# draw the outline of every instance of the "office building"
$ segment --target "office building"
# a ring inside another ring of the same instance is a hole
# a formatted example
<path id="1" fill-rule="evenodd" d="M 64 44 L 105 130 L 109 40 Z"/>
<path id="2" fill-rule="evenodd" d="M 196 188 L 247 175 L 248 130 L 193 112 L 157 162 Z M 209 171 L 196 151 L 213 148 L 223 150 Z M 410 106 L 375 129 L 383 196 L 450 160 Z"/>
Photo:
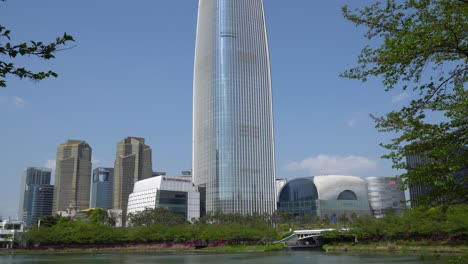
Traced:
<path id="1" fill-rule="evenodd" d="M 273 213 L 276 207 L 275 190 L 275 168 L 272 99 L 269 56 L 263 4 L 263 0 L 200 0 L 199 4 L 194 67 L 193 128 L 193 182 L 206 190 L 206 210 L 245 214 L 260 213 Z"/>
<path id="2" fill-rule="evenodd" d="M 418 199 L 425 198 L 429 195 L 431 195 L 429 202 L 436 204 L 446 204 L 448 200 L 453 203 L 466 203 L 468 197 L 462 193 L 468 188 L 468 183 L 467 179 L 468 173 L 468 163 L 466 163 L 457 169 L 447 168 L 446 169 L 451 171 L 444 173 L 440 173 L 439 183 L 445 184 L 446 183 L 452 184 L 451 192 L 445 193 L 439 191 L 441 190 L 437 186 L 421 177 L 417 179 L 413 179 L 408 183 L 410 197 L 411 207 L 419 206 Z M 438 164 L 448 162 L 444 159 L 437 161 L 423 155 L 406 155 L 406 164 L 408 172 L 416 171 L 422 167 L 430 165 L 430 166 L 439 167 Z M 447 159 L 454 160 L 458 159 L 459 161 L 468 160 L 468 146 L 463 146 L 451 153 L 450 157 L 447 157 Z M 419 172 L 418 174 L 424 175 L 424 173 Z"/>
<path id="3" fill-rule="evenodd" d="M 13 248 L 19 245 L 24 247 L 24 240 L 22 240 L 22 236 L 25 231 L 25 223 L 19 220 L 15 220 L 7 219 L 9 220 L 4 220 L 0 218 L 0 249 L 9 248 Z M 23 244 L 20 243 L 23 242 Z"/>
<path id="4" fill-rule="evenodd" d="M 413 183 L 409 184 L 408 189 L 409 187 L 410 202 L 412 207 L 417 206 L 417 198 L 421 195 L 426 195 L 429 193 L 430 189 L 428 184 L 426 183 L 421 182 L 419 183 Z M 410 171 L 417 169 L 418 167 L 429 163 L 430 159 L 415 155 L 407 155 L 406 158 L 407 170 Z"/>
<path id="5" fill-rule="evenodd" d="M 193 186 L 192 182 L 182 177 L 176 177 L 159 176 L 136 182 L 134 188 L 133 193 L 130 193 L 128 205 L 128 214 L 135 214 L 144 210 L 147 208 L 164 208 L 174 213 L 182 216 L 189 221 L 200 217 L 200 194 L 198 191 L 197 187 Z"/>
<path id="6" fill-rule="evenodd" d="M 34 225 L 42 216 L 52 215 L 53 187 L 50 183 L 51 179 L 51 169 L 34 167 L 28 167 L 24 172 L 21 178 L 19 218 L 27 225 Z"/>
<path id="7" fill-rule="evenodd" d="M 339 216 L 344 214 L 369 215 L 371 214 L 369 203 L 367 186 L 366 181 L 358 177 L 353 176 L 333 175 L 328 175 L 324 176 L 317 176 L 293 179 L 287 182 L 280 191 L 278 206 L 278 210 L 287 212 L 294 216 L 324 217 Z"/>
<path id="8" fill-rule="evenodd" d="M 98 167 L 93 170 L 92 180 L 91 184 L 91 188 L 90 207 L 92 208 L 96 208 L 111 209 L 113 205 L 113 187 L 114 168 L 106 168 Z"/>
<path id="9" fill-rule="evenodd" d="M 368 192 L 370 206 L 372 211 L 372 214 L 377 217 L 382 217 L 388 212 L 392 212 L 398 214 L 402 214 L 405 207 L 405 196 L 404 192 L 402 188 L 402 184 L 401 179 L 397 178 L 389 177 L 366 177 Z"/>
<path id="10" fill-rule="evenodd" d="M 56 163 L 55 180 L 53 200 L 53 213 L 60 211 L 66 210 L 71 207 L 73 207 L 80 210 L 89 208 L 90 190 L 91 175 L 92 161 L 91 163 L 92 150 L 89 144 L 81 140 L 68 140 L 67 142 L 58 146 L 57 151 Z"/>
<path id="11" fill-rule="evenodd" d="M 26 198 L 30 201 L 28 208 L 27 206 L 28 212 L 27 217 L 22 220 L 29 226 L 37 224 L 38 220 L 43 217 L 52 215 L 53 196 L 54 190 L 54 185 L 32 185 L 29 189 L 25 194 Z"/>
<path id="12" fill-rule="evenodd" d="M 113 209 L 118 209 L 122 210 L 123 224 L 125 224 L 125 219 L 129 196 L 133 190 L 135 182 L 152 177 L 152 152 L 150 147 L 145 144 L 144 138 L 132 137 L 127 137 L 118 143 L 117 146 L 116 159 L 114 165 L 113 199 Z"/>

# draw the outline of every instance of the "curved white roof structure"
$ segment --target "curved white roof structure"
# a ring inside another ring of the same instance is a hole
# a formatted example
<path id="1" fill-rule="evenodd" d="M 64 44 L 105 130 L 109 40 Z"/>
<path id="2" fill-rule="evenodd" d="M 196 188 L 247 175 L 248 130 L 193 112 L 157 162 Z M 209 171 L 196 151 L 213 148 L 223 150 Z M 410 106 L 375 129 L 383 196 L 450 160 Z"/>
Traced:
<path id="1" fill-rule="evenodd" d="M 299 178 L 287 182 L 281 190 L 278 201 L 280 210 L 287 211 L 294 215 L 310 215 L 323 216 L 340 215 L 344 213 L 355 213 L 359 215 L 370 214 L 370 209 L 368 197 L 367 182 L 359 177 L 342 175 L 322 175 L 318 176 Z"/>
<path id="2" fill-rule="evenodd" d="M 357 196 L 357 200 L 368 200 L 368 196 L 367 185 L 366 181 L 360 178 L 355 176 L 335 175 L 324 175 L 320 176 L 314 176 L 313 181 L 317 189 L 318 195 L 319 200 L 336 200 L 341 193 L 346 190 L 352 191 Z"/>

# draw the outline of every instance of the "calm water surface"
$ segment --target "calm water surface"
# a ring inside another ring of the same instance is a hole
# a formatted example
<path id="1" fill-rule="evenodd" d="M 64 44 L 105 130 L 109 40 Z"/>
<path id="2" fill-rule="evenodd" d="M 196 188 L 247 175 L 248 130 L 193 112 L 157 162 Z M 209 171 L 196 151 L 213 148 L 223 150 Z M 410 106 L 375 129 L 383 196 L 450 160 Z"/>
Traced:
<path id="1" fill-rule="evenodd" d="M 108 263 L 137 264 L 147 263 L 158 264 L 174 264 L 178 263 L 203 264 L 212 264 L 216 263 L 227 264 L 252 263 L 259 264 L 289 264 L 293 263 L 310 264 L 322 264 L 383 263 L 414 264 L 415 263 L 447 263 L 447 257 L 442 257 L 399 255 L 376 256 L 374 255 L 332 255 L 317 251 L 280 251 L 282 252 L 264 253 L 215 254 L 183 254 L 173 255 L 157 253 L 113 253 L 91 254 L 67 254 L 61 255 L 57 254 L 49 255 L 24 255 L 0 256 L 0 263 L 3 264 L 49 263 L 80 264 L 101 264 Z"/>

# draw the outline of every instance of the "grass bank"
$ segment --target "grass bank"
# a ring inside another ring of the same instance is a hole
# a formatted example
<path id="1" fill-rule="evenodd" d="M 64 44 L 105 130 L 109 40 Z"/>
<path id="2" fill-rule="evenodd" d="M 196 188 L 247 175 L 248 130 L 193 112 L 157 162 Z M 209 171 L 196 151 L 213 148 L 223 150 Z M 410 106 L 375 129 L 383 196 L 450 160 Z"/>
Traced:
<path id="1" fill-rule="evenodd" d="M 384 252 L 416 252 L 439 253 L 450 253 L 461 254 L 468 253 L 468 245 L 464 244 L 456 244 L 436 243 L 424 242 L 402 241 L 395 241 L 391 242 L 381 242 L 359 243 L 349 243 L 351 242 L 343 243 L 344 242 L 337 243 L 333 243 L 324 245 L 323 248 L 326 252 L 361 252 L 370 253 L 377 252 L 375 253 Z"/>
<path id="2" fill-rule="evenodd" d="M 234 253 L 257 252 L 263 252 L 279 250 L 286 248 L 286 246 L 277 244 L 273 245 L 222 245 L 210 246 L 196 250 L 193 246 L 188 246 L 184 244 L 130 244 L 128 245 L 121 245 L 109 247 L 79 246 L 81 247 L 49 247 L 51 248 L 44 247 L 40 249 L 29 248 L 21 249 L 8 249 L 0 250 L 0 255 L 17 254 L 82 254 L 105 253 L 119 252 L 120 253 L 138 253 L 147 252 L 176 253 Z"/>

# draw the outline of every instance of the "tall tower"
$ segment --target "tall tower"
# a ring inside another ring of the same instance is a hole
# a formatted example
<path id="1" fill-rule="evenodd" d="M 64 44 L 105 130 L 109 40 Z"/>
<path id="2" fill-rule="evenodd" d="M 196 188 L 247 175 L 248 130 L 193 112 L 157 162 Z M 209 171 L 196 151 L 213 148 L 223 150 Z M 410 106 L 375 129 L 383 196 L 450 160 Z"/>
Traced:
<path id="1" fill-rule="evenodd" d="M 273 213 L 276 207 L 275 194 L 275 170 L 272 97 L 269 56 L 263 4 L 263 0 L 200 0 L 199 5 L 194 68 L 193 129 L 193 178 L 196 185 L 206 188 L 206 211 L 221 211 L 225 213 Z"/>
<path id="2" fill-rule="evenodd" d="M 89 144 L 81 140 L 68 140 L 67 142 L 58 146 L 57 151 L 54 192 L 53 199 L 53 215 L 58 211 L 66 210 L 71 204 L 78 210 L 86 209 L 89 208 L 90 186 L 92 162 L 91 161 L 92 150 Z"/>
<path id="3" fill-rule="evenodd" d="M 28 225 L 32 225 L 36 224 L 38 219 L 44 216 L 52 215 L 53 185 L 50 185 L 51 177 L 51 169 L 34 167 L 28 167 L 24 172 L 21 179 L 20 202 L 19 215 L 19 219 L 23 220 Z"/>
<path id="4" fill-rule="evenodd" d="M 114 168 L 108 168 L 98 167 L 93 170 L 91 187 L 90 206 L 92 208 L 98 208 L 111 209 L 113 206 L 113 188 Z"/>
<path id="5" fill-rule="evenodd" d="M 132 137 L 127 137 L 118 143 L 117 146 L 116 159 L 114 165 L 113 199 L 113 209 L 121 209 L 123 218 L 125 219 L 129 196 L 133 192 L 134 182 L 152 177 L 152 151 L 150 146 L 146 145 L 144 138 Z"/>

